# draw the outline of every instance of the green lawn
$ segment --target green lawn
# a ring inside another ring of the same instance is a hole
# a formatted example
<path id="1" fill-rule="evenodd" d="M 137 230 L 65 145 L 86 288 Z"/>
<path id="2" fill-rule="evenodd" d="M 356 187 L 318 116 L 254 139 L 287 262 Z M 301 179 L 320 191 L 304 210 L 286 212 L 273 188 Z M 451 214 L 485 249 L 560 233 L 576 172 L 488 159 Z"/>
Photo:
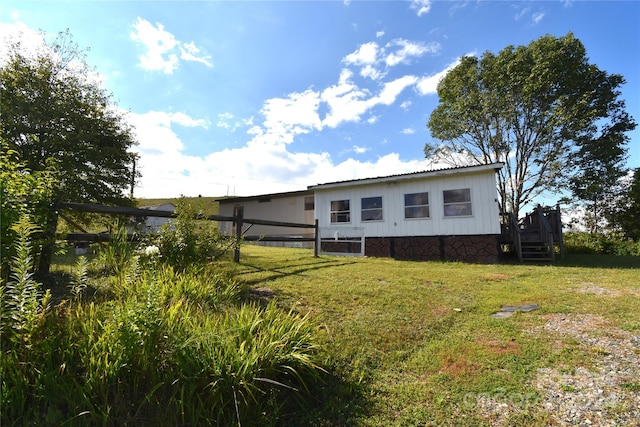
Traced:
<path id="1" fill-rule="evenodd" d="M 544 332 L 541 328 L 553 313 L 594 315 L 606 319 L 610 327 L 640 335 L 640 257 L 569 256 L 554 265 L 509 264 L 489 265 L 435 262 L 408 262 L 382 258 L 322 257 L 314 258 L 310 250 L 243 246 L 240 264 L 236 268 L 237 278 L 250 286 L 264 299 L 275 298 L 281 306 L 311 314 L 321 329 L 331 375 L 310 394 L 308 412 L 285 421 L 295 425 L 359 425 L 363 426 L 414 425 L 493 425 L 492 419 L 473 404 L 478 396 L 489 396 L 499 401 L 507 396 L 524 397 L 524 403 L 502 420 L 507 425 L 547 425 L 554 420 L 542 408 L 540 392 L 532 385 L 538 369 L 550 367 L 569 372 L 577 366 L 592 367 L 599 354 L 571 337 Z M 505 320 L 491 317 L 502 305 L 539 304 L 539 309 L 526 313 L 519 312 Z"/>

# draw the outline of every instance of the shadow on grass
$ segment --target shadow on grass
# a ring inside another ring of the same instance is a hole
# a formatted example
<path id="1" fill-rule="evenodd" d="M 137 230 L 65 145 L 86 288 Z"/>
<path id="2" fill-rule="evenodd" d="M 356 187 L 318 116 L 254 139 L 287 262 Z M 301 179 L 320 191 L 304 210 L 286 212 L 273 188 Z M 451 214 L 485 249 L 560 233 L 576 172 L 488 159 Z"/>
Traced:
<path id="1" fill-rule="evenodd" d="M 556 265 L 569 267 L 600 268 L 640 269 L 640 256 L 628 256 L 606 255 L 584 254 L 568 254 L 563 258 L 557 258 Z"/>
<path id="2" fill-rule="evenodd" d="M 351 383 L 334 374 L 324 374 L 321 379 L 309 387 L 308 393 L 302 398 L 304 402 L 299 402 L 296 409 L 288 413 L 287 408 L 283 408 L 282 415 L 278 421 L 279 426 L 339 427 L 356 425 L 358 419 L 366 418 L 369 413 L 367 401 L 365 397 L 366 385 L 361 383 Z"/>
<path id="3" fill-rule="evenodd" d="M 246 262 L 241 262 L 241 265 L 251 270 L 237 273 L 237 277 L 249 274 L 260 273 L 267 273 L 258 278 L 244 281 L 249 286 L 278 278 L 301 275 L 306 272 L 310 271 L 343 266 L 354 264 L 356 262 L 349 261 L 325 259 L 316 261 L 300 263 L 299 264 L 293 263 L 282 266 L 275 266 L 271 268 L 266 268 L 259 265 L 253 264 Z"/>

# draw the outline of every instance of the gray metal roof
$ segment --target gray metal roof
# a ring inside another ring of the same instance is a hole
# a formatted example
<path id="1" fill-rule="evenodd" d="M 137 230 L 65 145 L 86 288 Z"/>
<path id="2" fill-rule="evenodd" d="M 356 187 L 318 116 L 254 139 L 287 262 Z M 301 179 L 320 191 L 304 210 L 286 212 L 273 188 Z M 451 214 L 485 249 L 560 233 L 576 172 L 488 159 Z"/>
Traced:
<path id="1" fill-rule="evenodd" d="M 457 174 L 468 174 L 485 171 L 499 171 L 505 164 L 497 161 L 497 163 L 478 165 L 438 169 L 402 174 L 369 178 L 340 181 L 314 185 L 307 188 L 310 190 L 321 190 L 339 187 L 345 187 L 359 185 L 365 185 L 395 181 L 420 179 Z"/>

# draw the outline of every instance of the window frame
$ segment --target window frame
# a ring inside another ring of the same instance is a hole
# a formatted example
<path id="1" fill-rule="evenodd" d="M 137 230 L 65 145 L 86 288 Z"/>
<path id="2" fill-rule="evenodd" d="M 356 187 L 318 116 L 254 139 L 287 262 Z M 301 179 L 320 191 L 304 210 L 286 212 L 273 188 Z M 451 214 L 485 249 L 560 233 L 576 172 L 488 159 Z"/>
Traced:
<path id="1" fill-rule="evenodd" d="M 450 218 L 469 217 L 473 216 L 471 192 L 471 188 L 461 188 L 457 189 L 443 190 L 443 213 L 445 218 Z M 463 195 L 469 197 L 464 197 L 464 200 L 458 200 L 447 202 L 446 193 L 458 192 L 464 192 Z M 466 213 L 467 208 L 468 206 L 468 213 Z"/>
<path id="2" fill-rule="evenodd" d="M 431 219 L 430 212 L 429 192 L 405 193 L 404 196 L 404 220 L 416 220 Z M 426 203 L 414 204 L 407 204 L 407 196 L 417 196 L 419 195 L 426 195 Z M 426 207 L 427 216 L 407 216 L 407 210 L 410 209 L 420 211 Z"/>
<path id="3" fill-rule="evenodd" d="M 350 199 L 343 199 L 339 200 L 332 200 L 330 203 L 330 223 L 332 224 L 351 223 L 350 210 Z M 334 210 L 334 203 L 341 204 L 341 206 L 336 206 Z M 346 215 L 346 220 L 340 220 L 340 218 L 344 218 Z M 346 201 L 346 209 L 343 207 Z"/>
<path id="4" fill-rule="evenodd" d="M 315 198 L 312 194 L 311 196 L 304 196 L 304 211 L 314 211 L 315 209 Z"/>
<path id="5" fill-rule="evenodd" d="M 383 196 L 374 196 L 372 197 L 361 197 L 361 222 L 384 221 L 383 204 Z M 370 201 L 374 200 L 375 198 L 376 202 L 379 198 L 379 207 L 375 206 L 371 207 L 367 206 L 365 209 L 365 200 Z M 378 212 L 379 210 L 379 217 L 365 218 L 365 212 L 368 216 L 371 213 Z"/>

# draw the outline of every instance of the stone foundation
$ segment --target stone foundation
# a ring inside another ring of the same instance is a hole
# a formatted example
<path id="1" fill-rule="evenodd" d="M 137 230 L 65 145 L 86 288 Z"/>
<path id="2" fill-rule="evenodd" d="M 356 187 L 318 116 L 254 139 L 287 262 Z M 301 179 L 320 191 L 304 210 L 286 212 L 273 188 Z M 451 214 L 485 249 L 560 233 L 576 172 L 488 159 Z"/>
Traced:
<path id="1" fill-rule="evenodd" d="M 499 242 L 499 235 L 484 235 L 466 236 L 424 236 L 402 237 L 367 237 L 365 241 L 365 256 L 390 257 L 402 260 L 440 260 L 482 263 L 498 263 L 500 253 Z"/>

